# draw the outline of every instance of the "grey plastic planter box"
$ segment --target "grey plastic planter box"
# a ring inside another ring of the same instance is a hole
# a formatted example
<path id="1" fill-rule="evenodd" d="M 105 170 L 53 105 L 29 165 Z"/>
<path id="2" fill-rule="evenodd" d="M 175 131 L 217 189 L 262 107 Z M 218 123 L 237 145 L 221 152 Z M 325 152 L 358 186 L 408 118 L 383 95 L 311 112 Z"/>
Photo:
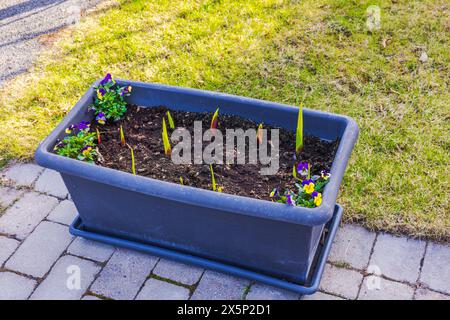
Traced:
<path id="1" fill-rule="evenodd" d="M 63 138 L 66 126 L 90 119 L 94 116 L 86 111 L 95 93 L 91 87 L 64 119 L 41 144 L 36 153 L 36 160 L 40 165 L 59 171 L 78 210 L 84 230 L 116 239 L 137 243 L 170 250 L 264 275 L 302 284 L 307 282 L 325 224 L 332 218 L 335 211 L 337 193 L 350 155 L 358 135 L 358 127 L 352 119 L 344 116 L 304 109 L 304 132 L 329 140 L 340 138 L 340 143 L 331 170 L 332 177 L 324 192 L 322 205 L 313 209 L 296 207 L 169 183 L 90 164 L 52 154 L 56 139 Z M 213 112 L 219 105 L 221 113 L 234 114 L 261 122 L 295 130 L 298 109 L 292 106 L 212 92 L 154 84 L 118 80 L 118 84 L 129 84 L 133 86 L 133 92 L 129 99 L 129 103 L 147 107 L 163 105 L 180 110 Z"/>

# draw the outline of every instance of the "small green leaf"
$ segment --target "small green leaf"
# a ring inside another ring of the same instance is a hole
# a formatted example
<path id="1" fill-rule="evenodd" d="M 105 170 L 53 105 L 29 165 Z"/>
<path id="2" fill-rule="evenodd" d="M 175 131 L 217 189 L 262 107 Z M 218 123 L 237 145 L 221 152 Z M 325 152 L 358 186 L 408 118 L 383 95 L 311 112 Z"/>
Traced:
<path id="1" fill-rule="evenodd" d="M 259 144 L 262 144 L 263 134 L 263 124 L 261 124 L 263 123 L 259 124 L 257 131 L 256 137 Z"/>
<path id="2" fill-rule="evenodd" d="M 175 126 L 174 121 L 171 115 L 170 111 L 167 111 L 167 116 L 169 124 L 169 126 L 173 131 L 175 128 Z"/>
<path id="3" fill-rule="evenodd" d="M 212 190 L 215 191 L 216 191 L 217 188 L 216 183 L 215 177 L 212 165 L 210 163 L 211 182 L 212 180 Z"/>
<path id="4" fill-rule="evenodd" d="M 211 120 L 211 123 L 210 128 L 213 129 L 217 129 L 218 124 L 218 120 L 219 108 L 217 108 Z"/>
<path id="5" fill-rule="evenodd" d="M 135 162 L 134 149 L 129 146 L 128 146 L 130 150 L 131 156 L 131 170 L 134 175 L 136 175 Z"/>
<path id="6" fill-rule="evenodd" d="M 303 147 L 303 102 L 302 102 L 299 107 L 298 117 L 297 121 L 296 138 L 296 152 L 298 155 L 301 151 Z"/>
<path id="7" fill-rule="evenodd" d="M 168 135 L 166 123 L 164 118 L 163 117 L 162 130 L 162 136 L 164 147 L 164 151 L 167 156 L 169 156 L 171 153 L 171 147 Z"/>
<path id="8" fill-rule="evenodd" d="M 120 130 L 119 128 L 120 133 L 120 137 L 121 145 L 124 146 L 126 145 L 125 137 L 122 125 L 120 125 Z"/>

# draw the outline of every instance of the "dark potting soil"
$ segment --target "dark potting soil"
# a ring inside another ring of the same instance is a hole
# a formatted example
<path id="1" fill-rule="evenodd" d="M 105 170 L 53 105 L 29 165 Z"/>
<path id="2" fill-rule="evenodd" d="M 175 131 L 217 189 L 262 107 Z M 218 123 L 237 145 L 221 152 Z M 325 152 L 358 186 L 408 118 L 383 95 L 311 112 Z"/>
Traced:
<path id="1" fill-rule="evenodd" d="M 182 176 L 185 185 L 211 190 L 212 186 L 209 164 L 174 164 L 169 156 L 165 156 L 162 138 L 162 120 L 168 109 L 171 113 L 176 127 L 183 127 L 190 131 L 194 144 L 194 121 L 202 121 L 203 133 L 210 128 L 212 113 L 197 113 L 171 110 L 166 107 L 144 108 L 136 106 L 129 106 L 126 115 L 121 121 L 104 125 L 98 125 L 93 120 L 92 129 L 98 128 L 101 134 L 102 143 L 98 147 L 100 155 L 97 164 L 103 166 L 131 173 L 131 157 L 130 148 L 121 146 L 119 129 L 122 124 L 126 143 L 134 149 L 136 174 L 179 184 Z M 289 188 L 296 190 L 294 184 L 296 180 L 292 174 L 294 164 L 295 144 L 295 133 L 281 128 L 279 134 L 279 146 L 280 152 L 278 172 L 274 175 L 260 175 L 260 169 L 269 165 L 261 165 L 259 161 L 256 165 L 250 164 L 213 164 L 216 183 L 223 188 L 222 192 L 261 199 L 270 200 L 269 193 L 273 188 L 278 187 L 282 190 Z M 311 175 L 319 174 L 322 169 L 330 170 L 338 144 L 338 141 L 328 142 L 312 136 L 304 136 L 304 148 L 298 157 L 299 161 L 311 163 Z M 232 129 L 241 128 L 245 130 L 250 128 L 257 129 L 258 123 L 236 116 L 223 115 L 219 113 L 218 122 L 218 129 L 223 133 L 224 157 L 226 144 L 225 129 Z M 204 148 L 211 143 L 207 141 L 202 143 Z M 166 118 L 166 122 L 170 137 L 171 131 Z M 264 125 L 264 129 L 270 129 L 274 127 Z M 246 139 L 247 153 L 248 157 L 248 139 Z"/>

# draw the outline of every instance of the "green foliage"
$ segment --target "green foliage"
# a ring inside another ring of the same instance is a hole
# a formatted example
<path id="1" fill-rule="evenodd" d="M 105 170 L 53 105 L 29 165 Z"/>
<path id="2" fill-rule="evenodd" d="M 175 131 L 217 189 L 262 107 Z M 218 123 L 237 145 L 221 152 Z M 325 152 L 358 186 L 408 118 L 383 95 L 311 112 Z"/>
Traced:
<path id="1" fill-rule="evenodd" d="M 97 156 L 97 150 L 95 147 L 96 133 L 89 132 L 89 127 L 83 129 L 79 129 L 75 126 L 71 126 L 65 131 L 70 134 L 61 141 L 56 145 L 54 149 L 58 155 L 93 163 Z"/>
<path id="2" fill-rule="evenodd" d="M 175 124 L 170 112 L 171 111 L 167 111 L 166 115 L 167 115 L 168 120 L 170 129 L 174 130 L 175 128 Z"/>
<path id="3" fill-rule="evenodd" d="M 217 190 L 217 187 L 214 173 L 212 165 L 210 163 L 210 168 L 211 180 L 212 190 L 215 191 Z"/>
<path id="4" fill-rule="evenodd" d="M 131 158 L 131 171 L 133 175 L 136 175 L 135 158 L 134 153 L 134 149 L 130 146 L 128 146 L 130 150 Z"/>
<path id="5" fill-rule="evenodd" d="M 107 74 L 97 87 L 95 87 L 97 94 L 94 99 L 94 104 L 89 108 L 95 112 L 97 121 L 102 124 L 107 120 L 117 121 L 121 119 L 127 110 L 127 104 L 124 99 L 125 97 L 130 95 L 131 91 L 131 86 L 119 87 L 113 79 L 110 74 Z"/>
<path id="6" fill-rule="evenodd" d="M 303 147 L 303 101 L 299 106 L 298 117 L 297 121 L 296 134 L 296 146 L 295 150 L 298 155 L 301 151 Z"/>
<path id="7" fill-rule="evenodd" d="M 170 156 L 171 152 L 171 147 L 166 124 L 165 118 L 163 118 L 162 127 L 162 138 L 164 147 L 164 151 L 167 156 Z"/>
<path id="8" fill-rule="evenodd" d="M 259 144 L 262 144 L 263 140 L 263 125 L 261 122 L 258 126 L 256 136 L 257 140 Z"/>
<path id="9" fill-rule="evenodd" d="M 119 130 L 121 145 L 124 146 L 126 145 L 126 143 L 123 127 L 124 126 L 120 125 Z"/>
<path id="10" fill-rule="evenodd" d="M 218 120 L 219 108 L 217 108 L 213 115 L 211 120 L 210 129 L 217 129 L 218 124 Z"/>
<path id="11" fill-rule="evenodd" d="M 309 164 L 304 163 L 301 167 L 303 169 L 304 165 L 307 165 L 307 177 L 299 183 L 295 183 L 295 186 L 298 192 L 294 192 L 289 189 L 282 194 L 279 191 L 276 187 L 270 194 L 270 196 L 274 201 L 294 206 L 299 206 L 311 208 L 319 206 L 322 202 L 322 194 L 324 189 L 330 178 L 330 173 L 327 171 L 322 171 L 320 176 L 309 177 Z M 304 176 L 299 170 L 295 175 Z M 295 166 L 293 172 L 296 172 Z"/>

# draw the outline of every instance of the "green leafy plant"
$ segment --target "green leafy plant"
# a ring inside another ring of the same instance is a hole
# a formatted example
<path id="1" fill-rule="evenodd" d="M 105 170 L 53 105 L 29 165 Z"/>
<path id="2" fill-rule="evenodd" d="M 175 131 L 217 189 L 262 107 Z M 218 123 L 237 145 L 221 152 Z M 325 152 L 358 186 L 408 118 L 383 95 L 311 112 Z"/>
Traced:
<path id="1" fill-rule="evenodd" d="M 293 206 L 299 206 L 312 208 L 320 206 L 322 202 L 322 193 L 326 184 L 329 182 L 330 174 L 327 170 L 322 170 L 320 176 L 316 176 L 310 177 L 310 165 L 307 163 L 298 163 L 296 177 L 306 177 L 299 183 L 295 183 L 295 187 L 297 188 L 297 192 L 294 192 L 289 189 L 281 194 L 277 188 L 273 189 L 269 195 L 275 202 L 284 203 Z"/>
<path id="2" fill-rule="evenodd" d="M 164 147 L 164 151 L 167 156 L 170 156 L 171 154 L 171 147 L 166 124 L 165 118 L 163 118 L 162 127 L 162 138 Z"/>
<path id="3" fill-rule="evenodd" d="M 67 136 L 54 147 L 55 152 L 59 155 L 88 162 L 93 163 L 96 158 L 98 154 L 97 150 L 95 146 L 95 142 L 96 134 L 90 132 L 89 123 L 87 122 L 82 122 L 77 125 L 73 125 L 69 126 L 66 130 Z"/>
<path id="4" fill-rule="evenodd" d="M 93 105 L 91 105 L 89 109 L 94 111 L 97 123 L 104 124 L 108 120 L 117 121 L 121 119 L 127 110 L 127 104 L 124 99 L 131 94 L 132 86 L 127 86 L 121 87 L 117 85 L 109 72 L 95 89 L 97 94 L 95 96 Z"/>

